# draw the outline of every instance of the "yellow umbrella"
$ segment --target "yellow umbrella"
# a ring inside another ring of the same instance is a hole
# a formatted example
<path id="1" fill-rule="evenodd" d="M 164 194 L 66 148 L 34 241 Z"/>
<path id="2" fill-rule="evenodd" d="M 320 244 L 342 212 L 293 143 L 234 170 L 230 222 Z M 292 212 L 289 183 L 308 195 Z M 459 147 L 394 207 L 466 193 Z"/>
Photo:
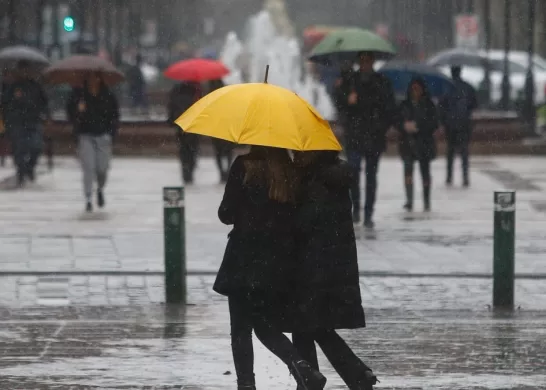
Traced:
<path id="1" fill-rule="evenodd" d="M 273 85 L 265 83 L 249 83 L 226 86 L 207 95 L 197 102 L 174 122 L 186 132 L 198 134 L 222 139 L 236 143 L 247 145 L 269 146 L 301 151 L 322 150 L 341 150 L 341 147 L 329 125 L 311 105 L 292 91 Z"/>

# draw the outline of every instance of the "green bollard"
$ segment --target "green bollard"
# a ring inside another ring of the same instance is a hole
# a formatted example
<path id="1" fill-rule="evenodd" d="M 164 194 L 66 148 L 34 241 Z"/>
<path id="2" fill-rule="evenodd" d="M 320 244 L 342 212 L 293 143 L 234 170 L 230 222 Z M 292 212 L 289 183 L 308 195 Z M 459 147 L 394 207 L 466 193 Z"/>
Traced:
<path id="1" fill-rule="evenodd" d="M 164 216 L 164 251 L 165 273 L 165 294 L 167 303 L 186 303 L 186 273 L 185 220 L 184 187 L 163 187 Z"/>
<path id="2" fill-rule="evenodd" d="M 495 191 L 494 196 L 494 249 L 493 272 L 493 307 L 501 309 L 514 309 L 515 251 L 515 191 Z"/>

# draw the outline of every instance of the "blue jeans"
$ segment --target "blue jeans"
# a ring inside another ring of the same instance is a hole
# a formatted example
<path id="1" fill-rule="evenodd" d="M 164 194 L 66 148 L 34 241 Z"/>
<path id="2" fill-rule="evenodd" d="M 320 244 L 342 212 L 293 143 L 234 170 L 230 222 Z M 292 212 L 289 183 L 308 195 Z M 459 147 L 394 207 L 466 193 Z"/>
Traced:
<path id="1" fill-rule="evenodd" d="M 364 154 L 359 151 L 353 150 L 347 150 L 347 154 L 348 164 L 352 167 L 354 174 L 354 180 L 351 186 L 351 195 L 353 203 L 353 213 L 360 212 L 360 201 L 361 197 L 360 192 L 360 183 L 362 159 L 365 161 L 365 175 L 366 179 L 365 184 L 365 194 L 364 215 L 364 219 L 367 220 L 371 219 L 373 215 L 376 200 L 377 184 L 377 176 L 380 157 L 380 153 L 368 154 Z"/>

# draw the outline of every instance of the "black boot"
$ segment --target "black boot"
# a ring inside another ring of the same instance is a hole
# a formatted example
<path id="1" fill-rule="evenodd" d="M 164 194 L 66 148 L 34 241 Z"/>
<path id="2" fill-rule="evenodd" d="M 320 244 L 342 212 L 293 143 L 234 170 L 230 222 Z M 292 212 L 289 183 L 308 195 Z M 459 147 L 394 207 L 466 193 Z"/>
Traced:
<path id="1" fill-rule="evenodd" d="M 406 198 L 406 202 L 404 206 L 404 209 L 410 212 L 413 210 L 413 184 L 406 184 L 405 186 Z"/>
<path id="2" fill-rule="evenodd" d="M 301 360 L 301 361 L 291 363 L 290 371 L 296 380 L 299 388 L 302 390 L 323 390 L 327 381 L 327 380 L 319 371 L 314 369 L 310 364 L 305 361 Z"/>
<path id="3" fill-rule="evenodd" d="M 352 385 L 349 390 L 374 390 L 373 386 L 380 382 L 379 381 L 372 371 L 365 371 L 363 376 L 362 378 L 358 380 L 357 384 L 353 387 Z"/>
<path id="4" fill-rule="evenodd" d="M 430 197 L 430 192 L 431 188 L 430 184 L 425 184 L 423 187 L 423 191 L 424 207 L 424 211 L 428 212 L 429 211 L 431 210 Z"/>
<path id="5" fill-rule="evenodd" d="M 237 388 L 237 390 L 256 390 L 256 389 L 255 385 L 238 385 Z"/>

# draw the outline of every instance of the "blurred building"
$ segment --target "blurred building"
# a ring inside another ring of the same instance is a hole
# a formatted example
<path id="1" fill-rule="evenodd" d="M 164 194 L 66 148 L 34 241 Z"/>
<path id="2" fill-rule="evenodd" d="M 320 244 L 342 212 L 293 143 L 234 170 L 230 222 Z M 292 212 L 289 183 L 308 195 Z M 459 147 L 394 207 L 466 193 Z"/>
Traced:
<path id="1" fill-rule="evenodd" d="M 198 40 L 202 32 L 202 2 L 195 0 L 0 0 L 0 47 L 10 44 L 26 44 L 38 47 L 52 55 L 63 55 L 76 52 L 100 52 L 119 62 L 125 54 L 139 50 L 150 56 L 161 57 L 170 55 L 171 48 L 182 40 L 188 42 L 190 46 Z"/>

